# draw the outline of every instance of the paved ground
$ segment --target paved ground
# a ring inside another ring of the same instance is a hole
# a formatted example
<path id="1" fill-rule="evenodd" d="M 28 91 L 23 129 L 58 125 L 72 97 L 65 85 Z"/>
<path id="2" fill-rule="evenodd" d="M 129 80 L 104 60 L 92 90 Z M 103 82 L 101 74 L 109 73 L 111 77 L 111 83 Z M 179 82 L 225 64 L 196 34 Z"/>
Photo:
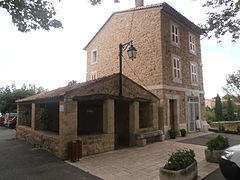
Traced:
<path id="1" fill-rule="evenodd" d="M 0 127 L 0 179 L 3 180 L 50 180 L 54 179 L 59 180 L 77 180 L 75 179 L 84 180 L 100 180 L 100 179 L 78 168 L 72 166 L 68 164 L 57 158 L 48 152 L 40 150 L 34 149 L 28 144 L 23 141 L 18 140 L 14 139 L 15 135 L 15 130 L 6 129 L 5 127 Z"/>
<path id="2" fill-rule="evenodd" d="M 71 164 L 106 180 L 159 180 L 159 170 L 166 162 L 170 154 L 178 149 L 185 148 L 190 148 L 194 150 L 196 154 L 196 158 L 198 162 L 199 178 L 200 179 L 204 177 L 218 168 L 218 164 L 210 163 L 206 162 L 204 152 L 205 146 L 184 143 L 175 141 L 184 140 L 206 134 L 200 133 L 194 133 L 185 138 L 180 137 L 175 140 L 170 140 L 151 144 L 144 147 L 138 147 L 128 148 L 86 157 L 82 159 L 76 163 Z"/>

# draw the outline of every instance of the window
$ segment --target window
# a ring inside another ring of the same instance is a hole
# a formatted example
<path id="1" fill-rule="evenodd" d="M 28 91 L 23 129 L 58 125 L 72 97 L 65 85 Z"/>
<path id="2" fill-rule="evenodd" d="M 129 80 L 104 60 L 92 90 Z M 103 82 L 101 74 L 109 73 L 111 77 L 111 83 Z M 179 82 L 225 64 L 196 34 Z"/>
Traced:
<path id="1" fill-rule="evenodd" d="M 197 67 L 198 66 L 194 63 L 191 63 L 191 83 L 196 85 L 198 82 Z"/>
<path id="2" fill-rule="evenodd" d="M 195 42 L 195 36 L 193 34 L 189 34 L 189 51 L 194 54 L 195 54 L 196 49 Z"/>
<path id="3" fill-rule="evenodd" d="M 180 84 L 181 80 L 181 66 L 180 57 L 174 56 L 172 57 L 173 71 L 173 81 L 175 82 L 179 82 Z"/>
<path id="4" fill-rule="evenodd" d="M 179 46 L 179 26 L 177 26 L 177 25 L 172 23 L 171 26 L 171 40 L 172 44 Z"/>
<path id="5" fill-rule="evenodd" d="M 97 57 L 98 55 L 97 50 L 93 50 L 92 53 L 92 60 L 91 64 L 96 64 L 97 62 Z"/>
<path id="6" fill-rule="evenodd" d="M 94 80 L 97 79 L 97 72 L 95 71 L 96 72 L 91 72 L 90 75 L 90 80 Z"/>

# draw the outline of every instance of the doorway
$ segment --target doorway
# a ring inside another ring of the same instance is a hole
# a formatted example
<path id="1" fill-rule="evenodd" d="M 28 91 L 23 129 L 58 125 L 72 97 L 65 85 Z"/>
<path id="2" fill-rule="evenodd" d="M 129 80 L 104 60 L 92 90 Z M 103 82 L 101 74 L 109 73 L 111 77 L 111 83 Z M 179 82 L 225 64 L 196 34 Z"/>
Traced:
<path id="1" fill-rule="evenodd" d="M 169 116 L 170 124 L 170 128 L 173 129 L 177 130 L 177 100 L 175 99 L 170 99 L 169 102 Z"/>
<path id="2" fill-rule="evenodd" d="M 128 147 L 129 145 L 129 103 L 125 101 L 115 101 L 115 138 L 115 149 L 118 149 L 124 147 Z"/>
<path id="3" fill-rule="evenodd" d="M 195 97 L 188 97 L 188 118 L 189 132 L 195 132 L 197 128 L 196 127 L 196 121 L 199 120 L 199 99 L 196 95 Z"/>

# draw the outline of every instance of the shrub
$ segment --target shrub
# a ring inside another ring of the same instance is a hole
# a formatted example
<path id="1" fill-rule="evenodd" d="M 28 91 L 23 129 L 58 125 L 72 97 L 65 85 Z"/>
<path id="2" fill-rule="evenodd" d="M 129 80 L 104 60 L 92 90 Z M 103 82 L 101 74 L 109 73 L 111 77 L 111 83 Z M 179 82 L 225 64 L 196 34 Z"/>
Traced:
<path id="1" fill-rule="evenodd" d="M 173 170 L 177 171 L 185 168 L 192 164 L 192 163 L 196 161 L 195 158 L 195 154 L 193 150 L 189 149 L 190 150 L 184 149 L 182 150 L 177 150 L 177 152 L 173 153 L 172 154 L 168 160 L 164 167 L 164 169 Z"/>
<path id="2" fill-rule="evenodd" d="M 219 125 L 218 129 L 220 130 L 218 131 L 225 131 L 225 127 L 223 125 Z"/>
<path id="3" fill-rule="evenodd" d="M 182 137 L 185 137 L 186 136 L 186 132 L 188 132 L 184 129 L 181 129 L 180 132 Z"/>
<path id="4" fill-rule="evenodd" d="M 220 135 L 219 135 L 215 138 L 210 140 L 206 143 L 208 148 L 208 149 L 212 151 L 213 150 L 223 150 L 227 148 L 228 146 L 229 148 L 229 144 L 228 139 L 227 137 L 224 137 Z"/>
<path id="5" fill-rule="evenodd" d="M 237 133 L 240 134 L 240 126 L 238 124 L 236 131 L 237 129 Z"/>
<path id="6" fill-rule="evenodd" d="M 171 139 L 175 139 L 177 135 L 178 132 L 174 129 L 171 129 L 169 130 L 168 131 L 169 136 Z"/>

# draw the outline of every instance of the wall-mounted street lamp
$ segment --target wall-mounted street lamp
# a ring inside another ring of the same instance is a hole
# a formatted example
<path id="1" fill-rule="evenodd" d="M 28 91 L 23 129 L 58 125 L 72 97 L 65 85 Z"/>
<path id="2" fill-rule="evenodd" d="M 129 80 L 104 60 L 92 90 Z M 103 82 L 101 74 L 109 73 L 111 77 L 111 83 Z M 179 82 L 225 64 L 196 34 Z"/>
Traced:
<path id="1" fill-rule="evenodd" d="M 130 41 L 127 43 L 123 44 L 119 44 L 119 69 L 120 67 L 119 72 L 120 75 L 119 80 L 119 96 L 122 96 L 122 62 L 123 52 L 128 48 L 127 52 L 129 59 L 133 60 L 132 61 L 136 58 L 137 50 L 133 45 L 132 42 L 134 41 Z"/>

